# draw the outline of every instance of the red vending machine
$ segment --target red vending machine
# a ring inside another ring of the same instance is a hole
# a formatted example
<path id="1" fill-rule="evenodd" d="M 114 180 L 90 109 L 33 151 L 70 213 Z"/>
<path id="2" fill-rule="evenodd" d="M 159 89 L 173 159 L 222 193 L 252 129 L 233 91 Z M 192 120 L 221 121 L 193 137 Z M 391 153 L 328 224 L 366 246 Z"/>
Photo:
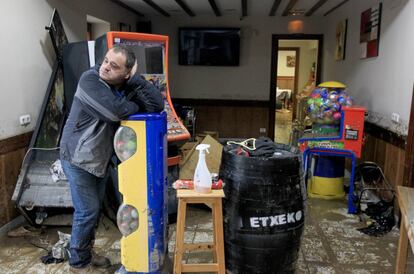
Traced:
<path id="1" fill-rule="evenodd" d="M 343 188 L 344 166 L 344 158 L 350 158 L 352 162 L 351 174 L 348 198 L 348 209 L 349 213 L 356 213 L 357 210 L 355 204 L 356 200 L 354 182 L 354 178 L 356 159 L 360 157 L 363 143 L 364 128 L 365 108 L 352 106 L 352 99 L 345 91 L 346 86 L 338 82 L 326 82 L 321 84 L 313 91 L 308 100 L 308 114 L 313 122 L 312 129 L 305 133 L 299 141 L 301 150 L 303 153 L 305 173 L 307 172 L 310 158 L 315 155 L 315 167 L 313 171 L 312 181 L 308 182 L 308 195 L 312 197 L 331 198 L 339 198 L 345 195 Z"/>

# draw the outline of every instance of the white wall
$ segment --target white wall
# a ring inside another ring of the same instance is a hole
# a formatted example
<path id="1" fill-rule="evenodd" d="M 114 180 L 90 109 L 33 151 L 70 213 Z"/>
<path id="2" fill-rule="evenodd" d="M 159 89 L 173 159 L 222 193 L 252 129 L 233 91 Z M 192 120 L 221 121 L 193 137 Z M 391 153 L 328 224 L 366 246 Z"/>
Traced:
<path id="1" fill-rule="evenodd" d="M 173 18 L 151 17 L 153 32 L 170 36 L 169 73 L 170 86 L 172 97 L 179 98 L 220 99 L 261 100 L 269 100 L 271 69 L 271 44 L 272 34 L 283 34 L 288 33 L 287 26 L 290 19 L 278 16 L 274 18 L 266 16 L 250 16 L 242 20 L 234 16 L 211 17 L 205 16 L 199 16 L 192 18 L 186 17 Z M 236 67 L 178 66 L 178 27 L 241 27 L 240 66 Z M 323 32 L 320 27 L 321 18 L 305 18 L 303 33 L 319 34 Z"/>
<path id="2" fill-rule="evenodd" d="M 124 22 L 134 26 L 137 19 L 136 15 L 108 1 L 94 0 L 83 1 L 79 0 L 15 0 L 13 1 L 2 1 L 0 12 L 0 24 L 2 28 L 2 43 L 0 43 L 0 50 L 3 54 L 0 69 L 1 80 L 0 85 L 0 140 L 33 130 L 36 124 L 41 105 L 43 101 L 55 56 L 49 36 L 44 27 L 48 24 L 53 8 L 57 8 L 61 18 L 70 43 L 86 39 L 86 15 L 89 14 L 110 22 L 113 29 L 117 29 L 118 22 Z M 19 126 L 19 117 L 23 114 L 31 114 L 32 123 L 26 127 Z"/>
<path id="3" fill-rule="evenodd" d="M 91 30 L 90 36 L 90 40 L 95 40 L 106 33 L 111 30 L 111 24 L 108 22 L 96 17 L 92 16 L 88 14 L 87 17 L 87 24 L 90 24 L 91 27 L 90 32 Z"/>
<path id="4" fill-rule="evenodd" d="M 110 24 L 108 23 L 92 23 L 92 33 L 91 37 L 93 41 L 94 40 L 103 35 L 109 31 L 111 30 Z"/>
<path id="5" fill-rule="evenodd" d="M 357 104 L 367 107 L 370 113 L 368 119 L 376 124 L 390 129 L 400 134 L 406 135 L 409 116 L 414 79 L 414 0 L 383 0 L 381 27 L 379 46 L 379 57 L 364 59 L 359 59 L 359 39 L 360 17 L 361 12 L 378 3 L 378 0 L 352 1 L 348 2 L 340 9 L 328 16 L 326 26 L 324 41 L 324 61 L 323 65 L 324 71 L 324 80 L 337 80 L 347 84 L 349 93 L 353 95 Z M 344 61 L 334 61 L 335 35 L 335 29 L 338 21 L 348 18 L 348 31 L 346 45 L 346 56 Z M 398 113 L 402 121 L 401 124 L 391 123 L 390 118 L 393 112 Z"/>
<path id="6" fill-rule="evenodd" d="M 298 92 L 301 92 L 308 82 L 310 77 L 311 68 L 313 63 L 317 64 L 317 58 L 318 40 L 279 40 L 279 47 L 299 47 L 300 51 L 298 81 Z"/>

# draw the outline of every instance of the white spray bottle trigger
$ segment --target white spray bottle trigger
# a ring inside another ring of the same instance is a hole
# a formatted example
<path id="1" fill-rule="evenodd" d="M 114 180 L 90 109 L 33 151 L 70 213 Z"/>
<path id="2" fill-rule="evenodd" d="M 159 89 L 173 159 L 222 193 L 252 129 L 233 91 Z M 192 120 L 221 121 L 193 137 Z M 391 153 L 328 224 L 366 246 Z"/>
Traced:
<path id="1" fill-rule="evenodd" d="M 210 147 L 210 144 L 199 144 L 198 146 L 197 144 L 196 150 L 199 150 L 200 153 L 206 153 L 204 152 L 205 150 L 208 154 L 209 152 L 208 148 Z"/>

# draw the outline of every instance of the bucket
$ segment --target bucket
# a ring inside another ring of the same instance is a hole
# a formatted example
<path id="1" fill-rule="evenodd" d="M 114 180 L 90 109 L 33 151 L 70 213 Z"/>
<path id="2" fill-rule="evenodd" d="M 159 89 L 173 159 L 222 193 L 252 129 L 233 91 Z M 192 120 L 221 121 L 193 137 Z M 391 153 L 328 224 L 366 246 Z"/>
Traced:
<path id="1" fill-rule="evenodd" d="M 236 155 L 230 152 L 232 146 L 224 146 L 219 178 L 225 182 L 224 219 L 225 256 L 227 273 L 239 274 L 246 273 L 253 274 L 294 273 L 300 245 L 300 240 L 304 226 L 304 202 L 303 198 L 304 190 L 301 178 L 301 166 L 300 155 L 297 149 L 278 143 L 275 156 L 267 158 Z"/>
<path id="2" fill-rule="evenodd" d="M 311 180 L 308 186 L 308 192 L 310 197 L 320 198 L 327 199 L 335 199 L 344 197 L 345 194 L 344 189 L 344 172 L 345 158 L 336 156 L 320 156 L 315 158 L 315 167 L 313 175 Z"/>

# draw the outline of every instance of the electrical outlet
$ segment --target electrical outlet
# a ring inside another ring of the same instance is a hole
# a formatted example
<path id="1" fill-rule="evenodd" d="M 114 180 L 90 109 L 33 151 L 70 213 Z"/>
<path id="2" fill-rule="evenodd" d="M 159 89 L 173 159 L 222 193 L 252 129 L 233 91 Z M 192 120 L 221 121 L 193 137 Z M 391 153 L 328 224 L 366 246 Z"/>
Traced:
<path id="1" fill-rule="evenodd" d="M 391 121 L 396 122 L 394 123 L 399 123 L 399 118 L 400 118 L 398 113 L 392 113 L 391 116 Z"/>
<path id="2" fill-rule="evenodd" d="M 25 114 L 27 115 L 22 115 L 19 117 L 20 125 L 23 126 L 28 126 L 26 125 L 30 124 L 31 120 L 31 118 L 29 114 Z"/>
<path id="3" fill-rule="evenodd" d="M 266 128 L 260 128 L 259 131 L 261 133 L 266 133 Z"/>

